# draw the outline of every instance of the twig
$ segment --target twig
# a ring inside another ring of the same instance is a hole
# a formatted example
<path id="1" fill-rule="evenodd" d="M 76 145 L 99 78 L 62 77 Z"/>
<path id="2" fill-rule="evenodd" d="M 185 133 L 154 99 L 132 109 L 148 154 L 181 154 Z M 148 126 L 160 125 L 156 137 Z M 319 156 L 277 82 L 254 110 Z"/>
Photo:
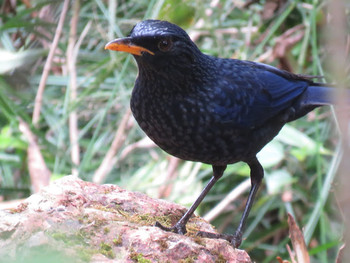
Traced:
<path id="1" fill-rule="evenodd" d="M 343 263 L 344 251 L 346 247 L 346 244 L 342 244 L 338 250 L 338 252 L 335 262 L 338 263 Z"/>
<path id="2" fill-rule="evenodd" d="M 106 155 L 104 159 L 99 167 L 96 171 L 93 177 L 93 182 L 98 183 L 102 183 L 112 168 L 114 163 L 113 159 L 117 152 L 121 146 L 125 138 L 125 132 L 127 125 L 129 119 L 131 115 L 131 111 L 132 110 L 128 109 L 123 118 L 116 133 L 111 146 Z"/>
<path id="3" fill-rule="evenodd" d="M 43 187 L 48 185 L 51 177 L 51 171 L 47 167 L 44 160 L 39 147 L 36 141 L 36 137 L 31 131 L 29 125 L 21 119 L 19 121 L 19 128 L 20 130 L 26 138 L 29 144 L 27 152 L 28 156 L 28 168 L 31 180 L 33 191 L 36 193 Z"/>
<path id="4" fill-rule="evenodd" d="M 47 79 L 50 71 L 52 62 L 61 34 L 67 12 L 69 5 L 69 0 L 65 0 L 63 6 L 59 21 L 56 29 L 54 38 L 51 47 L 49 51 L 48 57 L 44 66 L 42 77 L 39 84 L 38 91 L 36 95 L 33 113 L 32 120 L 33 125 L 37 125 L 40 118 L 40 114 L 42 103 L 42 99 L 46 84 Z"/>
<path id="5" fill-rule="evenodd" d="M 77 27 L 80 7 L 80 0 L 75 0 L 73 8 L 73 15 L 71 19 L 70 25 L 70 29 L 68 45 L 67 50 L 67 64 L 69 79 L 69 90 L 70 100 L 71 104 L 75 102 L 77 97 L 77 82 L 76 65 L 76 61 L 77 53 L 73 51 L 75 51 L 75 44 L 77 31 Z M 74 108 L 69 115 L 69 133 L 71 148 L 71 158 L 73 166 L 72 170 L 72 174 L 78 176 L 78 168 L 80 161 L 80 153 L 78 139 L 78 133 L 79 135 L 78 126 L 78 118 L 77 113 Z"/>
<path id="6" fill-rule="evenodd" d="M 291 262 L 293 263 L 297 263 L 295 259 L 295 254 L 292 250 L 288 244 L 286 244 L 286 247 L 289 255 L 291 259 Z"/>
<path id="7" fill-rule="evenodd" d="M 125 147 L 122 151 L 120 155 L 120 160 L 122 160 L 126 158 L 130 153 L 136 149 L 151 149 L 156 147 L 156 145 L 149 137 L 145 136 L 140 140 L 136 142 Z M 155 159 L 157 159 L 156 157 Z"/>

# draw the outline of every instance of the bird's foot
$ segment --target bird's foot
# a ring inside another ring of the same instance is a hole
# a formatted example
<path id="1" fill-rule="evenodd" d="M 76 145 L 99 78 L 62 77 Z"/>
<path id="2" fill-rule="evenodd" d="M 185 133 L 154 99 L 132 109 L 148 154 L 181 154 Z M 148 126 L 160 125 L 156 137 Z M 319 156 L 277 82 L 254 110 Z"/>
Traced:
<path id="1" fill-rule="evenodd" d="M 177 223 L 172 227 L 166 227 L 161 224 L 162 223 L 157 222 L 156 221 L 155 226 L 158 227 L 163 230 L 169 232 L 171 232 L 184 235 L 188 231 L 186 230 L 186 226 L 185 224 Z"/>
<path id="2" fill-rule="evenodd" d="M 240 231 L 236 231 L 234 235 L 222 234 L 212 233 L 203 231 L 199 231 L 198 233 L 197 231 L 197 236 L 208 238 L 217 239 L 222 239 L 226 240 L 231 243 L 231 244 L 234 248 L 238 248 L 241 244 L 242 240 L 242 232 Z"/>

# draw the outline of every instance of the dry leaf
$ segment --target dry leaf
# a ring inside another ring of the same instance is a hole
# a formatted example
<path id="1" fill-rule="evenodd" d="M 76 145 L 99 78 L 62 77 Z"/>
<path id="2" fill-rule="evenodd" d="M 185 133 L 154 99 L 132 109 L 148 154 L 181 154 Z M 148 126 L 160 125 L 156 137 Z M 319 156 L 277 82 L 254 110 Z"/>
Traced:
<path id="1" fill-rule="evenodd" d="M 310 263 L 310 259 L 305 242 L 303 234 L 299 227 L 297 225 L 292 215 L 288 214 L 289 234 L 290 237 L 292 242 L 293 247 L 297 260 L 298 263 Z"/>

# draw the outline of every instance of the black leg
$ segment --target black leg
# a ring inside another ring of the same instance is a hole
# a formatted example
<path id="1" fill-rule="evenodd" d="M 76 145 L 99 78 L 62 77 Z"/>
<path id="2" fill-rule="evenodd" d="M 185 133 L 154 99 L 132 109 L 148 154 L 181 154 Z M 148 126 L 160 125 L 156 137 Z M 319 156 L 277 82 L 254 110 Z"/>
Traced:
<path id="1" fill-rule="evenodd" d="M 223 174 L 223 173 L 226 168 L 226 166 L 213 166 L 213 176 L 209 182 L 203 190 L 197 199 L 192 205 L 190 208 L 174 226 L 169 228 L 162 225 L 158 222 L 156 222 L 155 226 L 156 226 L 162 229 L 162 230 L 169 231 L 181 234 L 185 234 L 187 232 L 186 227 L 186 225 L 189 220 L 199 205 L 210 190 Z"/>
<path id="2" fill-rule="evenodd" d="M 242 241 L 242 236 L 244 227 L 250 211 L 257 191 L 258 190 L 264 175 L 263 169 L 257 158 L 247 161 L 250 168 L 251 185 L 251 189 L 247 200 L 245 208 L 238 227 L 233 235 L 219 234 L 204 232 L 201 231 L 197 234 L 200 236 L 210 238 L 216 238 L 228 240 L 235 248 L 239 247 Z"/>

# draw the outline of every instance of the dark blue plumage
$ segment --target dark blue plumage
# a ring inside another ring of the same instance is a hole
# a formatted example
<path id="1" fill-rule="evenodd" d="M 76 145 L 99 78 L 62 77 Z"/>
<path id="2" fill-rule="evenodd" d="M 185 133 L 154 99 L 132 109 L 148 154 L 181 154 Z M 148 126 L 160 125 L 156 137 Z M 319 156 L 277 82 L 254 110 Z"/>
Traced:
<path id="1" fill-rule="evenodd" d="M 241 161 L 246 162 L 251 168 L 252 187 L 242 219 L 236 233 L 232 236 L 201 233 L 202 236 L 226 238 L 236 247 L 241 243 L 242 229 L 263 176 L 263 170 L 255 155 L 270 141 L 276 136 L 285 123 L 301 117 L 316 107 L 329 104 L 332 89 L 315 82 L 309 77 L 290 73 L 264 64 L 241 60 L 217 58 L 203 54 L 190 39 L 186 32 L 177 26 L 165 21 L 147 20 L 137 24 L 127 38 L 112 41 L 105 46 L 109 49 L 133 53 L 138 65 L 139 73 L 131 97 L 131 109 L 139 125 L 152 140 L 164 150 L 170 154 L 186 160 L 198 161 L 213 165 L 214 176 L 196 202 L 178 223 L 172 228 L 160 227 L 164 229 L 182 233 L 186 232 L 185 225 L 202 199 L 221 176 L 227 165 Z"/>

